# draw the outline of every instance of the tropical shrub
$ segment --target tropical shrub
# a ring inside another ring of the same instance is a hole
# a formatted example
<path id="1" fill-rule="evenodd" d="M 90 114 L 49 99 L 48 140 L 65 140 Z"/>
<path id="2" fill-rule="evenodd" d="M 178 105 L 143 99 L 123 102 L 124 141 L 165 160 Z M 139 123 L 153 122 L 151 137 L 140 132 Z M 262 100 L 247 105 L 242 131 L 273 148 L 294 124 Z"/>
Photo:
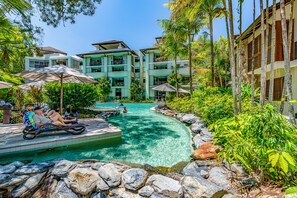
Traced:
<path id="1" fill-rule="evenodd" d="M 82 84 L 70 83 L 67 83 L 63 84 L 63 104 L 65 108 L 68 104 L 69 105 L 73 108 L 77 109 L 81 109 L 85 107 L 88 107 L 94 104 L 98 98 L 98 94 L 95 85 L 91 84 Z M 45 99 L 46 97 L 46 102 L 48 103 L 51 108 L 56 109 L 59 107 L 60 103 L 60 84 L 58 83 L 47 83 L 44 87 L 45 92 L 44 93 Z"/>
<path id="2" fill-rule="evenodd" d="M 131 99 L 132 100 L 138 102 L 142 100 L 143 98 L 143 90 L 142 86 L 139 81 L 136 81 L 132 82 L 130 89 Z"/>
<path id="3" fill-rule="evenodd" d="M 237 161 L 241 163 L 249 172 L 255 172 L 261 175 L 262 179 L 271 179 L 286 183 L 291 183 L 297 179 L 297 131 L 295 127 L 271 105 L 266 105 L 264 108 L 256 107 L 249 111 L 238 115 L 237 120 L 230 118 L 221 119 L 215 122 L 210 128 L 215 130 L 214 134 L 215 142 L 223 147 L 223 151 L 220 153 L 223 158 L 230 162 Z"/>
<path id="4" fill-rule="evenodd" d="M 111 92 L 111 88 L 110 81 L 106 78 L 101 78 L 98 80 L 97 91 L 99 96 L 99 100 L 102 102 L 106 102 L 108 99 L 108 97 Z"/>

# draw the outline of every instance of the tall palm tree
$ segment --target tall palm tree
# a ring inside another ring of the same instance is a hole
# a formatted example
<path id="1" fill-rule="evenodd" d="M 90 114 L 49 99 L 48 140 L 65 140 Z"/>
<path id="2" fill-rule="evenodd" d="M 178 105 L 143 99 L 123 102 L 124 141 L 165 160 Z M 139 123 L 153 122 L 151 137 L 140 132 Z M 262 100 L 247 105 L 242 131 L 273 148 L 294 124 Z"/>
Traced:
<path id="1" fill-rule="evenodd" d="M 32 8 L 31 4 L 26 0 L 0 0 L 0 16 L 4 16 L 9 13 L 14 14 L 23 14 L 21 15 L 25 16 L 25 11 L 26 11 Z"/>
<path id="2" fill-rule="evenodd" d="M 272 25 L 271 48 L 271 58 L 270 73 L 270 77 L 269 94 L 269 102 L 272 102 L 273 98 L 274 88 L 274 70 L 275 54 L 275 50 L 276 34 L 275 30 L 276 16 L 276 0 L 273 0 L 273 6 L 272 21 Z"/>
<path id="3" fill-rule="evenodd" d="M 290 47 L 288 47 L 292 44 L 287 41 L 289 41 L 287 33 L 286 15 L 285 4 L 284 0 L 280 0 L 280 12 L 281 18 L 282 34 L 283 46 L 284 60 L 285 76 L 285 80 L 284 78 L 285 83 L 284 84 L 287 95 L 288 100 L 288 104 L 289 116 L 292 123 L 296 124 L 296 121 L 294 117 L 294 107 L 292 103 L 291 102 L 293 99 L 292 87 L 292 83 L 290 67 Z M 291 9 L 290 18 L 291 20 L 293 8 Z"/>
<path id="4" fill-rule="evenodd" d="M 207 16 L 208 20 L 209 29 L 210 33 L 211 53 L 211 67 L 212 83 L 213 88 L 215 85 L 215 77 L 214 58 L 214 50 L 213 31 L 213 20 L 219 16 L 222 12 L 222 1 L 220 0 L 202 0 L 200 8 L 203 13 Z"/>
<path id="5" fill-rule="evenodd" d="M 241 92 L 241 72 L 242 66 L 241 68 L 242 61 L 242 57 L 241 53 L 242 49 L 242 40 L 240 39 L 238 44 L 237 61 L 237 81 L 238 99 L 238 110 L 240 114 L 242 110 L 241 99 L 242 101 Z M 242 6 L 243 0 L 239 0 L 239 36 L 241 36 L 242 32 Z"/>

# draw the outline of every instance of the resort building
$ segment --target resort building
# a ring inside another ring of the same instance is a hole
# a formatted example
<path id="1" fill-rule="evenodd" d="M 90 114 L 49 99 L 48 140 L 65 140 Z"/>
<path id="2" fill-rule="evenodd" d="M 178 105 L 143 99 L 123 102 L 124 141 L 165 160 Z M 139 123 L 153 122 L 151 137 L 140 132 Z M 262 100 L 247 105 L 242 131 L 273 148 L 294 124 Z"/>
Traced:
<path id="1" fill-rule="evenodd" d="M 67 53 L 52 47 L 41 47 L 39 53 L 31 57 L 25 57 L 25 69 L 26 71 L 38 68 L 40 68 L 57 65 L 57 64 L 61 64 L 79 70 L 81 70 L 82 60 L 80 57 L 76 56 L 68 56 Z"/>
<path id="2" fill-rule="evenodd" d="M 99 79 L 104 77 L 110 80 L 112 93 L 111 91 L 110 97 L 114 99 L 130 98 L 130 88 L 132 80 L 136 78 L 140 78 L 140 61 L 139 56 L 136 52 L 132 50 L 122 41 L 114 40 L 91 44 L 95 47 L 95 50 L 85 53 L 77 55 L 83 58 L 83 72 L 87 75 L 91 76 L 95 79 Z"/>
<path id="3" fill-rule="evenodd" d="M 266 94 L 268 98 L 269 86 L 269 81 L 274 80 L 274 86 L 273 99 L 277 101 L 277 100 L 281 100 L 282 91 L 284 84 L 284 59 L 283 50 L 282 31 L 280 13 L 280 6 L 281 5 L 277 4 L 276 17 L 275 34 L 276 43 L 273 47 L 271 43 L 272 27 L 272 7 L 269 8 L 269 17 L 268 21 L 269 25 L 268 49 L 267 70 L 266 79 L 267 77 L 266 86 Z M 241 39 L 243 44 L 243 49 L 241 53 L 243 54 L 243 60 L 244 68 L 243 77 L 247 77 L 247 81 L 250 78 L 252 70 L 252 61 L 254 58 L 254 70 L 256 83 L 259 87 L 260 83 L 261 65 L 261 17 L 259 16 L 254 23 L 249 26 L 243 33 L 239 39 Z M 291 70 L 293 90 L 293 98 L 296 99 L 297 97 L 297 15 L 294 11 L 293 27 L 292 42 L 291 44 L 292 48 L 290 57 L 291 59 Z M 275 48 L 275 52 L 274 57 L 275 57 L 274 70 L 274 78 L 275 79 L 270 79 L 270 75 L 271 51 L 272 48 Z M 289 18 L 290 6 L 289 1 L 285 5 L 287 16 L 287 25 Z M 255 27 L 254 53 L 252 55 L 253 29 Z M 294 2 L 294 6 L 293 10 L 297 10 L 297 2 Z M 297 110 L 297 106 L 295 103 L 295 111 Z"/>
<path id="4" fill-rule="evenodd" d="M 174 70 L 174 60 L 162 58 L 158 48 L 149 48 L 138 51 L 131 50 L 123 41 L 112 40 L 92 44 L 96 49 L 87 53 L 79 54 L 77 55 L 83 59 L 83 72 L 87 75 L 91 76 L 96 79 L 104 77 L 109 79 L 111 83 L 112 91 L 110 95 L 110 99 L 126 98 L 130 98 L 130 86 L 134 79 L 140 81 L 144 89 L 144 97 L 148 99 L 160 99 L 164 94 L 151 89 L 156 86 L 167 82 L 168 77 Z M 183 75 L 183 80 L 184 84 L 188 84 L 189 80 L 188 60 L 182 60 L 178 59 L 177 64 L 180 64 L 179 74 Z M 155 39 L 161 38 L 159 36 Z"/>

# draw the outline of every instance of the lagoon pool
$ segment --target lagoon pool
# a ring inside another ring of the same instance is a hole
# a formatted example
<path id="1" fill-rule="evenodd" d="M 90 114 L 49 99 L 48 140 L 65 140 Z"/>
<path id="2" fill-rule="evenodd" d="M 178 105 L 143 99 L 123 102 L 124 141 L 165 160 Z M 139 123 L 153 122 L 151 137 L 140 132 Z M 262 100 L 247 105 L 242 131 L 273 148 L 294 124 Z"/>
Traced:
<path id="1" fill-rule="evenodd" d="M 171 118 L 162 115 L 156 114 L 149 109 L 157 105 L 151 104 L 125 104 L 126 105 L 128 112 L 123 116 L 122 112 L 120 116 L 109 118 L 108 122 L 118 127 L 122 130 L 122 139 L 112 141 L 95 143 L 73 147 L 66 147 L 38 152 L 30 153 L 3 159 L 1 159 L 1 163 L 18 160 L 41 161 L 50 160 L 60 158 L 65 158 L 70 160 L 91 159 L 96 159 L 104 161 L 110 161 L 115 160 L 143 164 L 149 164 L 153 166 L 171 166 L 181 161 L 186 161 L 190 159 L 191 150 L 190 133 L 187 127 L 181 123 Z M 100 108 L 105 107 L 116 107 L 118 104 L 97 104 L 96 107 Z"/>

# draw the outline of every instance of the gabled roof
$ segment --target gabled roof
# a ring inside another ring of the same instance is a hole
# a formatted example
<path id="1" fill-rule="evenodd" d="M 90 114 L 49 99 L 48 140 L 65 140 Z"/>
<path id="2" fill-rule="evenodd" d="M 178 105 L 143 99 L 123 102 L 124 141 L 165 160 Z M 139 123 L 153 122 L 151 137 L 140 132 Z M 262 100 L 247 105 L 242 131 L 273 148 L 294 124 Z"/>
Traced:
<path id="1" fill-rule="evenodd" d="M 57 53 L 67 55 L 67 53 L 52 47 L 48 47 L 50 46 L 46 47 L 40 47 L 40 52 L 43 54 L 48 54 Z"/>
<path id="2" fill-rule="evenodd" d="M 154 50 L 158 50 L 158 47 L 150 47 L 152 48 L 148 48 L 140 49 L 140 50 L 143 54 L 147 51 Z"/>
<path id="3" fill-rule="evenodd" d="M 86 55 L 101 54 L 106 55 L 104 54 L 109 54 L 122 52 L 126 52 L 130 53 L 129 52 L 134 55 L 137 56 L 139 55 L 133 50 L 126 48 L 122 48 L 124 49 L 117 49 L 103 50 L 99 50 L 91 51 L 87 53 L 79 54 L 77 54 L 77 56 L 82 57 Z"/>
<path id="4" fill-rule="evenodd" d="M 124 47 L 122 48 L 126 48 L 131 49 L 127 46 L 128 45 L 123 42 L 124 41 L 115 40 L 108 40 L 110 41 L 105 41 L 91 44 L 94 46 L 97 46 L 95 45 L 102 47 L 100 48 L 107 49 L 103 46 L 114 44 L 120 44 Z"/>

